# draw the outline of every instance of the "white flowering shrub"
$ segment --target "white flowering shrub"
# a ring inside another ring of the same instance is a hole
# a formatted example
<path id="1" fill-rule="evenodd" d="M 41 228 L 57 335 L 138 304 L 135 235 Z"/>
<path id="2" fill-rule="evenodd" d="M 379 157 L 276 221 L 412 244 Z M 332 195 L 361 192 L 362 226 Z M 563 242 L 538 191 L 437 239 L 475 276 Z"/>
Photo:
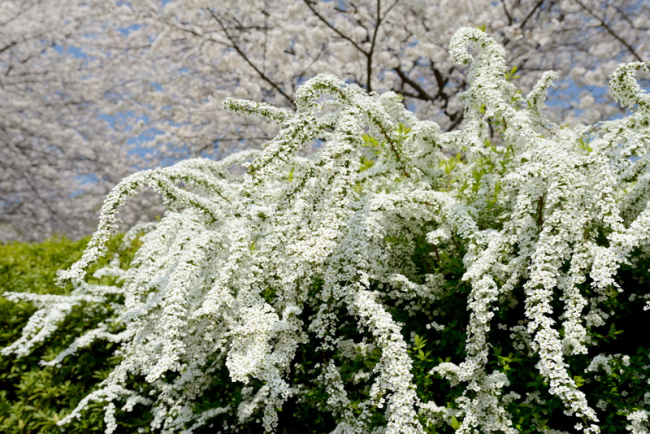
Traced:
<path id="1" fill-rule="evenodd" d="M 647 169 L 650 146 L 650 98 L 636 83 L 633 72 L 647 67 L 642 63 L 623 64 L 610 77 L 611 96 L 633 111 L 629 117 L 573 129 L 551 123 L 544 117 L 544 100 L 555 74 L 547 72 L 527 96 L 510 83 L 504 49 L 480 29 L 462 28 L 452 39 L 450 51 L 455 62 L 470 64 L 467 91 L 462 94 L 466 119 L 461 129 L 445 133 L 433 122 L 419 120 L 403 106 L 397 93 L 371 94 L 326 74 L 307 81 L 297 93 L 295 112 L 241 100 L 227 100 L 226 107 L 235 112 L 259 116 L 280 126 L 280 133 L 259 152 L 243 152 L 217 162 L 195 158 L 169 168 L 144 171 L 123 180 L 106 199 L 98 228 L 81 260 L 60 275 L 60 283 L 71 282 L 74 289 L 67 296 L 6 295 L 13 300 L 32 300 L 39 308 L 16 341 L 1 352 L 22 357 L 49 338 L 75 305 L 106 310 L 107 319 L 78 338 L 45 365 L 75 363 L 68 358 L 99 338 L 118 343 L 119 365 L 58 424 L 71 423 L 93 401 L 104 403 L 106 433 L 117 429 L 121 413 L 147 407 L 153 414 L 148 428 L 161 433 L 287 431 L 302 419 L 300 432 L 385 433 L 595 432 L 649 432 L 649 337 L 633 335 L 650 324 L 646 315 L 650 258 L 650 175 Z M 108 251 L 104 245 L 117 225 L 116 208 L 142 186 L 150 186 L 164 196 L 169 210 L 160 222 L 145 229 L 136 257 L 124 271 L 117 260 L 98 275 L 120 276 L 121 286 L 84 284 L 85 269 Z M 306 157 L 299 151 L 317 141 L 317 152 Z"/>

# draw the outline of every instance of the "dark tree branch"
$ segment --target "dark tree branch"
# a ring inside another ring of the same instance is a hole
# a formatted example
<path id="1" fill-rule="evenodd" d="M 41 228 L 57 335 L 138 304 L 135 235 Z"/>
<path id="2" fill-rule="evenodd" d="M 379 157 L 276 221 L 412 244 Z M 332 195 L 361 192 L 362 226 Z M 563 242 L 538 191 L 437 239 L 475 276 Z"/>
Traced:
<path id="1" fill-rule="evenodd" d="M 397 73 L 401 80 L 409 85 L 418 92 L 416 98 L 428 101 L 432 101 L 435 99 L 415 81 L 410 78 L 402 71 L 401 66 L 399 66 L 393 70 Z"/>
<path id="2" fill-rule="evenodd" d="M 541 7 L 544 2 L 544 0 L 539 0 L 537 3 L 520 24 L 520 29 L 523 29 L 527 23 L 532 17 L 537 10 Z"/>
<path id="3" fill-rule="evenodd" d="M 367 75 L 366 80 L 366 88 L 369 93 L 373 89 L 371 88 L 372 70 L 372 57 L 374 53 L 378 31 L 382 20 L 381 13 L 381 0 L 376 0 L 376 12 L 377 14 L 376 23 L 371 41 L 371 46 L 369 51 L 366 56 L 367 58 L 366 71 Z"/>
<path id="4" fill-rule="evenodd" d="M 208 11 L 217 22 L 228 39 L 232 43 L 231 47 L 239 54 L 242 59 L 252 67 L 259 76 L 285 98 L 291 107 L 295 109 L 295 104 L 292 98 L 286 94 L 283 90 L 252 62 L 245 53 L 244 53 L 230 34 L 220 18 L 212 10 L 208 8 Z"/>
<path id="5" fill-rule="evenodd" d="M 364 50 L 352 39 L 340 31 L 332 25 L 319 13 L 315 10 L 312 3 L 308 0 L 303 0 L 303 1 L 317 18 L 338 35 L 345 40 L 351 43 L 356 49 L 362 53 L 367 56 L 369 54 Z"/>
<path id="6" fill-rule="evenodd" d="M 636 52 L 633 47 L 629 44 L 614 31 L 604 20 L 604 19 L 598 16 L 580 0 L 573 0 L 578 4 L 582 7 L 581 8 L 594 18 L 599 21 L 601 26 L 613 37 L 623 45 L 624 45 L 629 52 L 640 62 L 645 62 Z"/>
<path id="7" fill-rule="evenodd" d="M 513 18 L 509 11 L 508 10 L 506 5 L 505 0 L 501 0 L 501 2 L 502 6 L 507 18 L 508 18 L 508 23 L 510 26 L 513 22 Z"/>

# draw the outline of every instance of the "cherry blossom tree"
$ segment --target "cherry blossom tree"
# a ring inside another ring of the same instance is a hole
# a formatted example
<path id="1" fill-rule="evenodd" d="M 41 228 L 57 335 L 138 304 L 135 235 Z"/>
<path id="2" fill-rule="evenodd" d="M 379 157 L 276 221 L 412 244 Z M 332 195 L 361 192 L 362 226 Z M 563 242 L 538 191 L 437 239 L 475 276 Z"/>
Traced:
<path id="1" fill-rule="evenodd" d="M 291 399 L 312 414 L 326 414 L 334 433 L 474 433 L 561 432 L 559 418 L 566 417 L 575 431 L 594 434 L 620 426 L 634 433 L 648 432 L 650 405 L 648 390 L 650 342 L 635 335 L 623 352 L 606 352 L 618 333 L 613 320 L 625 322 L 628 334 L 634 331 L 630 316 L 648 325 L 650 249 L 650 129 L 650 96 L 635 79 L 635 72 L 649 70 L 642 61 L 619 65 L 608 78 L 611 96 L 631 113 L 619 119 L 572 127 L 549 121 L 544 101 L 558 74 L 546 71 L 528 93 L 515 86 L 504 47 L 482 30 L 465 26 L 452 35 L 449 55 L 456 65 L 468 66 L 466 90 L 458 97 L 465 121 L 451 131 L 408 110 L 397 92 L 375 93 L 326 73 L 312 77 L 295 90 L 294 110 L 242 99 L 227 99 L 223 106 L 236 114 L 261 118 L 276 125 L 279 132 L 258 151 L 241 151 L 218 161 L 196 157 L 168 167 L 139 172 L 121 181 L 105 199 L 98 228 L 79 262 L 60 275 L 60 284 L 71 284 L 69 295 L 6 294 L 12 300 L 30 300 L 39 307 L 16 342 L 2 350 L 2 355 L 24 356 L 50 338 L 74 308 L 107 318 L 74 340 L 68 349 L 43 361 L 50 366 L 73 362 L 69 357 L 100 338 L 118 344 L 119 362 L 97 388 L 58 424 L 73 423 L 92 402 L 104 402 L 106 432 L 118 429 L 117 413 L 147 407 L 153 416 L 148 428 L 165 432 L 193 432 L 214 423 L 227 432 L 275 432 L 283 428 L 279 413 Z M 142 244 L 131 264 L 121 264 L 118 257 L 94 276 L 117 278 L 116 285 L 89 285 L 84 278 L 89 265 L 106 253 L 119 205 L 145 185 L 157 190 L 165 200 L 168 211 L 159 223 L 134 229 L 126 235 L 126 246 L 140 230 Z M 301 152 L 320 140 L 321 146 L 304 156 Z M 243 165 L 245 173 L 230 170 Z"/>
<path id="2" fill-rule="evenodd" d="M 445 132 L 458 129 L 465 117 L 457 94 L 467 88 L 466 67 L 452 63 L 446 52 L 453 31 L 463 25 L 484 28 L 506 47 L 511 76 L 521 89 L 528 92 L 544 70 L 556 70 L 561 78 L 551 92 L 552 118 L 574 125 L 620 114 L 604 92 L 607 77 L 619 62 L 647 60 L 649 4 L 641 0 L 542 0 L 364 1 L 264 0 L 107 2 L 68 0 L 56 5 L 36 0 L 3 2 L 0 12 L 2 44 L 0 48 L 3 119 L 0 229 L 4 240 L 17 237 L 33 240 L 57 231 L 77 235 L 91 230 L 98 196 L 129 171 L 198 156 L 220 158 L 242 148 L 256 148 L 273 137 L 277 130 L 254 119 L 241 123 L 220 107 L 224 98 L 235 96 L 293 109 L 298 86 L 319 73 L 332 73 L 369 91 L 394 91 L 404 96 L 406 105 L 419 117 L 436 121 Z M 142 138 L 139 152 L 127 151 L 127 138 Z M 135 220 L 139 215 L 125 215 L 125 220 Z"/>
<path id="3" fill-rule="evenodd" d="M 124 145 L 125 139 L 100 116 L 104 111 L 103 102 L 113 83 L 104 83 L 95 72 L 103 67 L 103 60 L 69 52 L 71 41 L 79 41 L 79 35 L 88 32 L 97 33 L 92 20 L 108 18 L 106 9 L 95 9 L 74 1 L 50 2 L 28 1 L 3 1 L 0 8 L 0 152 L 0 240 L 17 238 L 38 239 L 56 232 L 77 236 L 87 233 L 89 223 L 95 222 L 99 196 L 128 172 L 129 163 Z M 73 208 L 79 214 L 71 219 Z"/>

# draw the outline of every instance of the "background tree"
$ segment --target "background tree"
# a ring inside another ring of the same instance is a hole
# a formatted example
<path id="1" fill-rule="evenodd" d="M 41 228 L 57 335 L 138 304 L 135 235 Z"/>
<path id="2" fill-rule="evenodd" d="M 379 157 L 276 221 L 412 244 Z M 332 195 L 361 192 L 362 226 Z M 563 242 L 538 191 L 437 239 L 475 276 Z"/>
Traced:
<path id="1" fill-rule="evenodd" d="M 455 130 L 463 120 L 463 111 L 456 95 L 467 87 L 463 66 L 454 65 L 446 51 L 452 33 L 462 25 L 482 26 L 508 49 L 507 63 L 516 67 L 510 74 L 524 91 L 529 90 L 543 70 L 557 70 L 561 79 L 550 95 L 553 108 L 565 123 L 591 122 L 620 113 L 604 93 L 607 76 L 620 61 L 647 60 L 650 7 L 644 0 L 605 1 L 601 0 L 399 1 L 228 0 L 217 2 L 155 2 L 135 0 L 130 2 L 68 1 L 55 8 L 43 2 L 4 2 L 0 14 L 2 22 L 0 63 L 6 71 L 2 77 L 4 131 L 1 185 L 3 239 L 18 237 L 33 240 L 57 231 L 73 234 L 88 232 L 94 224 L 95 198 L 133 167 L 154 166 L 190 156 L 222 157 L 239 148 L 257 147 L 272 137 L 277 130 L 253 119 L 235 123 L 220 105 L 230 95 L 292 108 L 297 87 L 318 73 L 333 73 L 370 91 L 394 90 L 404 96 L 406 105 L 421 118 L 435 120 L 444 130 Z M 141 142 L 139 152 L 127 152 L 126 137 L 151 137 Z M 127 213 L 125 219 L 131 221 L 141 216 Z M 94 180 L 81 187 L 79 181 Z"/>
<path id="2" fill-rule="evenodd" d="M 124 129 L 114 129 L 101 115 L 106 110 L 108 94 L 115 83 L 107 81 L 100 73 L 107 60 L 75 50 L 75 45 L 87 47 L 97 39 L 102 27 L 99 22 L 111 18 L 107 9 L 87 6 L 75 1 L 49 2 L 29 1 L 4 1 L 0 7 L 0 239 L 38 239 L 57 232 L 75 236 L 85 233 L 96 218 L 95 213 L 101 195 L 128 171 L 129 163 L 125 145 Z"/>

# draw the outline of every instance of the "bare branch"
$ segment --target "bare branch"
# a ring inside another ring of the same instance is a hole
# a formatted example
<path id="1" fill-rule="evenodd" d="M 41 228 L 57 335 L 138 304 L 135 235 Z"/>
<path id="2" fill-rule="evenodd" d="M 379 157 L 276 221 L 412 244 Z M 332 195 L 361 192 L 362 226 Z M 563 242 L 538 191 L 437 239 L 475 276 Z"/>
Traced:
<path id="1" fill-rule="evenodd" d="M 367 56 L 369 54 L 359 46 L 353 39 L 348 36 L 344 34 L 328 22 L 319 12 L 315 10 L 310 0 L 303 0 L 303 1 L 317 18 L 333 31 L 339 36 L 343 39 L 351 43 L 356 49 L 362 53 Z"/>
<path id="2" fill-rule="evenodd" d="M 641 57 L 634 49 L 631 45 L 617 34 L 604 20 L 604 19 L 598 16 L 580 0 L 573 0 L 578 4 L 582 7 L 581 8 L 591 15 L 594 18 L 599 21 L 601 26 L 613 37 L 618 41 L 639 61 L 644 62 L 644 61 Z"/>
<path id="3" fill-rule="evenodd" d="M 292 98 L 283 91 L 277 83 L 272 80 L 252 62 L 239 46 L 231 35 L 222 21 L 212 9 L 206 9 L 220 26 L 222 30 L 231 43 L 231 47 L 240 55 L 243 60 L 251 66 L 260 77 L 264 81 L 273 87 L 277 92 L 281 94 L 292 108 L 296 108 Z"/>

